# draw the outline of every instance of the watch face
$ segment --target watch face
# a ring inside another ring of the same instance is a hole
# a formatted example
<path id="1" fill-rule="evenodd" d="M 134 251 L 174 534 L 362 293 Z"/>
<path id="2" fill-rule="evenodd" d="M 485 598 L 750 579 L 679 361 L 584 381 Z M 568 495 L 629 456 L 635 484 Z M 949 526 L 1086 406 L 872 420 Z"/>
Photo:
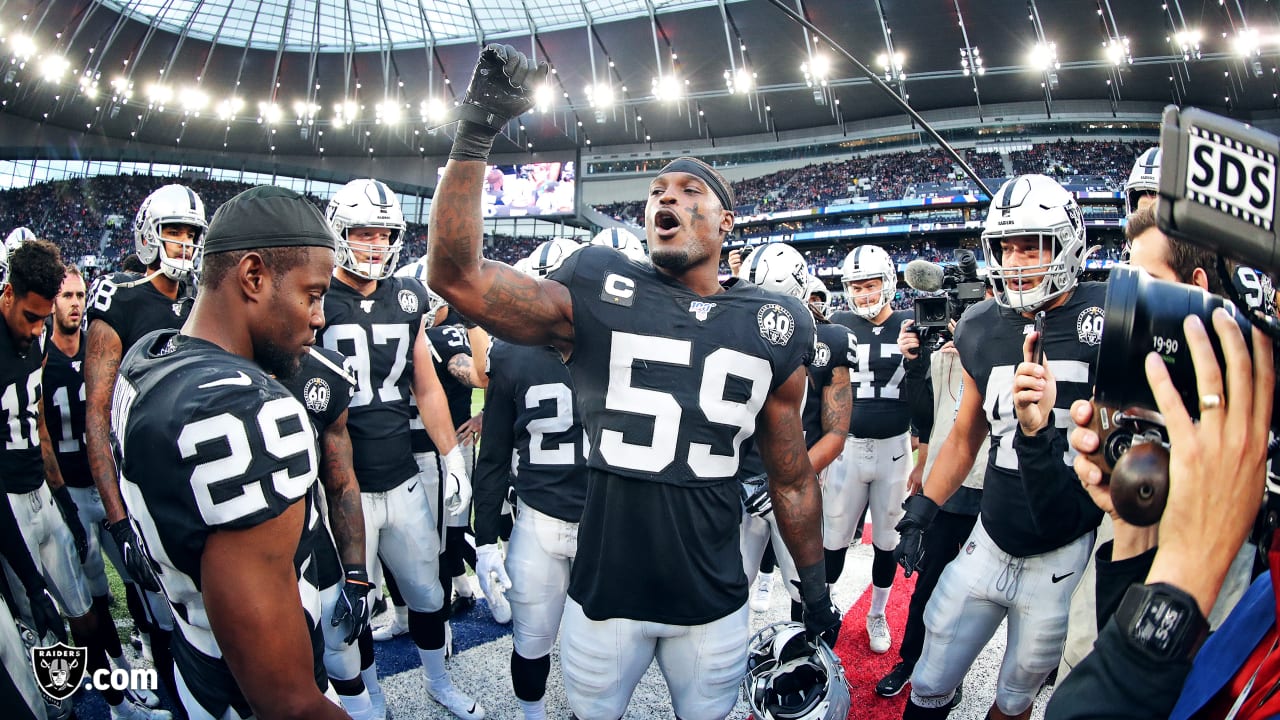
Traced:
<path id="1" fill-rule="evenodd" d="M 1133 637 L 1153 652 L 1166 655 L 1178 647 L 1190 624 L 1190 610 L 1182 606 L 1171 598 L 1157 594 L 1152 594 L 1136 619 Z"/>

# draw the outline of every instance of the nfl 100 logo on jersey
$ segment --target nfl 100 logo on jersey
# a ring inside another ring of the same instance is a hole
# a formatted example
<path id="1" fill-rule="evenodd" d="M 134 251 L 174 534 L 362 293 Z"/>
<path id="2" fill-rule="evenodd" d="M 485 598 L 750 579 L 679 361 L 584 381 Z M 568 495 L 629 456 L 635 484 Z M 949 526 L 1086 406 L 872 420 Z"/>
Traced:
<path id="1" fill-rule="evenodd" d="M 784 346 L 790 341 L 795 328 L 795 320 L 789 311 L 781 305 L 770 303 L 761 306 L 757 314 L 757 320 L 761 336 L 774 345 Z"/>

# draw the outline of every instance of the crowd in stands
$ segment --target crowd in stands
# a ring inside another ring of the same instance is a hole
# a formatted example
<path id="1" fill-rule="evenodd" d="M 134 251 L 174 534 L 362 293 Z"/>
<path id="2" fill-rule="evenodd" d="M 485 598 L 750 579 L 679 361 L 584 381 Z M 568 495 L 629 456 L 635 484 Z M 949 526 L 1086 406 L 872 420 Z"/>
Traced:
<path id="1" fill-rule="evenodd" d="M 1154 143 L 1093 141 L 1085 142 L 1064 140 L 1051 143 L 1034 145 L 1031 149 L 1015 151 L 1009 154 L 1016 174 L 1039 173 L 1061 178 L 1076 175 L 1089 175 L 1102 176 L 1116 181 L 1115 189 L 1119 189 L 1127 178 L 1136 157 Z"/>

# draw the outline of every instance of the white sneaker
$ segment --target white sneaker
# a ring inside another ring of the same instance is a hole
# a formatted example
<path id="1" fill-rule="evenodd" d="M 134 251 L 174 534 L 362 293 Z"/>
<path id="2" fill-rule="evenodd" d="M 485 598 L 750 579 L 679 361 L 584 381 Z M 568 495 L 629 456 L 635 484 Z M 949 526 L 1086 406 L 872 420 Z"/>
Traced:
<path id="1" fill-rule="evenodd" d="M 111 707 L 110 713 L 112 720 L 172 720 L 172 714 L 165 710 L 153 709 L 137 703 L 127 696 L 120 705 Z"/>
<path id="2" fill-rule="evenodd" d="M 873 653 L 882 654 L 888 651 L 891 645 L 891 639 L 890 632 L 886 617 L 882 615 L 867 615 L 866 624 L 870 648 Z"/>
<path id="3" fill-rule="evenodd" d="M 159 707 L 161 700 L 153 691 L 145 689 L 140 689 L 134 690 L 130 689 L 124 691 L 127 698 L 131 699 L 138 703 L 154 709 Z"/>
<path id="4" fill-rule="evenodd" d="M 427 693 L 433 700 L 447 709 L 455 716 L 464 720 L 482 720 L 485 716 L 484 708 L 477 702 L 460 691 L 454 685 L 449 684 L 439 688 L 434 688 L 427 682 Z"/>
<path id="5" fill-rule="evenodd" d="M 401 623 L 399 619 L 393 611 L 391 621 L 372 630 L 372 639 L 377 642 L 390 640 L 401 635 L 408 633 L 409 629 L 407 623 Z"/>
<path id="6" fill-rule="evenodd" d="M 492 596 L 486 596 L 493 619 L 499 624 L 504 625 L 511 622 L 512 618 L 512 613 L 510 604 L 505 595 L 505 591 L 502 586 L 496 579 L 496 573 L 494 573 L 495 577 L 491 579 L 489 585 Z"/>
<path id="7" fill-rule="evenodd" d="M 452 657 L 454 653 L 452 632 L 451 625 L 451 621 L 445 621 L 445 657 L 448 658 Z"/>
<path id="8" fill-rule="evenodd" d="M 755 612 L 763 612 L 770 607 L 770 599 L 772 587 L 774 583 L 774 573 L 759 573 L 756 584 L 753 590 L 749 601 L 750 609 Z"/>

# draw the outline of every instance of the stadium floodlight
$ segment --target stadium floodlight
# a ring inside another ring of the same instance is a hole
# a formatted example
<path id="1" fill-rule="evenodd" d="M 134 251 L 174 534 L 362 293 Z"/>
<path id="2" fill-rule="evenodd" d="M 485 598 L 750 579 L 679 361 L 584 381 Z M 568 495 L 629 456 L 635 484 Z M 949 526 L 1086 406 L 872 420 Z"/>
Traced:
<path id="1" fill-rule="evenodd" d="M 1123 65 L 1132 64 L 1132 58 L 1129 39 L 1125 35 L 1117 38 L 1113 38 L 1104 44 L 1105 54 L 1109 62 L 1118 67 Z"/>
<path id="2" fill-rule="evenodd" d="M 123 76 L 120 76 L 113 79 L 110 83 L 116 98 L 126 101 L 132 97 L 133 91 L 133 83 Z"/>
<path id="3" fill-rule="evenodd" d="M 1246 59 L 1254 56 L 1260 53 L 1261 47 L 1261 42 L 1258 31 L 1254 28 L 1243 28 L 1235 37 L 1233 41 L 1234 52 L 1239 58 Z"/>
<path id="4" fill-rule="evenodd" d="M 723 74 L 728 91 L 732 94 L 745 94 L 750 92 L 754 86 L 757 74 L 748 70 L 745 66 L 737 69 L 733 74 L 730 70 L 725 70 Z"/>
<path id="5" fill-rule="evenodd" d="M 653 93 L 657 99 L 665 101 L 674 101 L 682 97 L 684 92 L 683 85 L 675 74 L 671 74 L 661 75 L 653 79 Z"/>
<path id="6" fill-rule="evenodd" d="M 149 86 L 147 95 L 150 102 L 163 107 L 173 99 L 173 90 L 168 86 L 161 83 L 154 83 Z"/>
<path id="7" fill-rule="evenodd" d="M 333 127 L 340 128 L 347 124 L 351 124 L 355 122 L 358 114 L 358 105 L 353 101 L 347 100 L 333 105 L 334 113 Z"/>
<path id="8" fill-rule="evenodd" d="M 1201 31 L 1196 28 L 1191 28 L 1180 31 L 1175 34 L 1174 39 L 1179 49 L 1182 53 L 1184 62 L 1193 59 L 1200 59 L 1201 55 L 1200 44 L 1203 36 Z"/>
<path id="9" fill-rule="evenodd" d="M 34 39 L 28 34 L 18 33 L 11 38 L 10 43 L 14 56 L 25 61 L 37 52 L 37 46 Z"/>
<path id="10" fill-rule="evenodd" d="M 243 109 L 244 101 L 238 97 L 232 96 L 219 103 L 217 107 L 217 114 L 220 119 L 226 121 L 233 120 L 238 112 Z"/>
<path id="11" fill-rule="evenodd" d="M 1060 66 L 1057 57 L 1056 46 L 1056 42 L 1040 42 L 1034 46 L 1029 55 L 1029 62 L 1034 69 L 1041 71 L 1057 70 Z"/>
<path id="12" fill-rule="evenodd" d="M 424 100 L 420 103 L 420 113 L 423 121 L 429 124 L 438 124 L 442 122 L 446 119 L 448 111 L 448 107 L 444 100 L 438 97 L 431 97 Z"/>
<path id="13" fill-rule="evenodd" d="M 277 103 L 265 101 L 258 102 L 259 114 L 259 120 L 272 124 L 278 123 L 282 116 L 282 111 Z"/>
<path id="14" fill-rule="evenodd" d="M 535 105 L 538 111 L 544 113 L 550 109 L 554 98 L 554 92 L 549 83 L 543 83 L 536 87 L 534 93 Z"/>
<path id="15" fill-rule="evenodd" d="M 602 82 L 593 86 L 589 85 L 584 89 L 590 106 L 599 109 L 606 109 L 612 106 L 614 99 L 614 92 L 612 87 L 606 82 Z"/>
<path id="16" fill-rule="evenodd" d="M 801 70 L 807 85 L 811 87 L 816 84 L 826 86 L 826 80 L 831 68 L 830 59 L 825 53 L 819 52 L 815 52 L 811 56 L 809 61 L 801 64 Z"/>
<path id="17" fill-rule="evenodd" d="M 180 98 L 180 103 L 185 111 L 191 113 L 198 113 L 208 106 L 209 100 L 208 95 L 194 85 L 183 89 Z"/>
<path id="18" fill-rule="evenodd" d="M 975 74 L 981 76 L 985 74 L 985 66 L 978 47 L 975 46 L 971 47 L 968 46 L 960 48 L 962 73 L 965 77 Z"/>
<path id="19" fill-rule="evenodd" d="M 80 88 L 83 95 L 88 98 L 96 98 L 98 88 L 98 84 L 95 77 L 89 70 L 84 75 L 80 76 L 79 81 Z"/>
<path id="20" fill-rule="evenodd" d="M 70 61 L 58 54 L 52 53 L 43 57 L 40 64 L 40 73 L 42 78 L 46 81 L 54 84 L 58 83 L 70 68 Z"/>
<path id="21" fill-rule="evenodd" d="M 392 99 L 387 99 L 375 105 L 376 121 L 391 126 L 396 125 L 401 120 L 401 108 L 398 102 Z"/>
<path id="22" fill-rule="evenodd" d="M 890 80 L 897 78 L 898 80 L 904 76 L 903 69 L 905 61 L 904 55 L 900 52 L 895 52 L 891 59 L 887 53 L 880 53 L 877 58 L 877 63 L 881 68 L 886 78 Z"/>

